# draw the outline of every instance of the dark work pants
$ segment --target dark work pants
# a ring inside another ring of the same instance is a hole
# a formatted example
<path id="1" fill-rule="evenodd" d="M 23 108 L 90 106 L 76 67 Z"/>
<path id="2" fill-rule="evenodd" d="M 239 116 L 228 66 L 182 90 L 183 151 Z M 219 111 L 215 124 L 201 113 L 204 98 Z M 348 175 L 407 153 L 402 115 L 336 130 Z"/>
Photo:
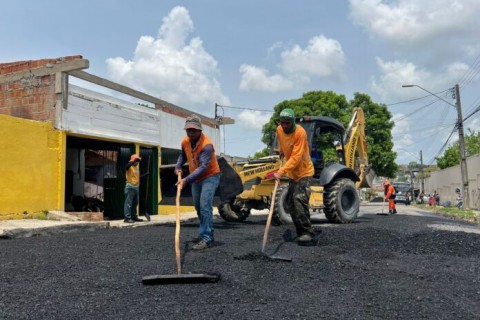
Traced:
<path id="1" fill-rule="evenodd" d="M 137 208 L 139 196 L 139 192 L 138 188 L 125 188 L 125 196 L 124 211 L 124 215 L 125 219 L 137 219 Z"/>
<path id="2" fill-rule="evenodd" d="M 314 229 L 312 226 L 309 216 L 309 200 L 311 192 L 310 185 L 311 177 L 305 177 L 296 182 L 292 180 L 289 181 L 286 203 L 285 203 L 287 212 L 289 212 L 292 218 L 294 224 L 296 228 L 296 232 L 298 236 L 308 233 L 314 236 Z"/>

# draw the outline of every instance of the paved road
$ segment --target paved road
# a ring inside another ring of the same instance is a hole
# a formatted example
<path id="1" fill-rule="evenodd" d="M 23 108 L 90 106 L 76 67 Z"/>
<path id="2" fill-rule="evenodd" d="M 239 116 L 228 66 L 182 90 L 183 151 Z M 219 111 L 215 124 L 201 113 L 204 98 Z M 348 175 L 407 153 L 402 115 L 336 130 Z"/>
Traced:
<path id="1" fill-rule="evenodd" d="M 246 258 L 260 249 L 266 219 L 264 215 L 251 217 L 245 223 L 236 224 L 215 220 L 217 245 L 201 253 L 189 250 L 198 228 L 196 222 L 184 222 L 182 226 L 182 260 L 185 273 L 221 273 L 222 279 L 216 284 L 203 284 L 144 286 L 140 283 L 143 276 L 155 274 L 175 274 L 175 257 L 173 247 L 175 225 L 169 224 L 132 228 L 104 229 L 26 238 L 0 240 L 0 319 L 480 319 L 480 229 L 476 227 L 428 214 L 412 207 L 398 206 L 399 214 L 391 216 L 376 215 L 381 209 L 380 205 L 361 207 L 362 216 L 354 223 L 347 225 L 329 225 L 320 214 L 312 219 L 322 231 L 317 247 L 300 247 L 295 244 L 291 226 L 271 227 L 267 252 L 292 258 L 292 263 Z"/>

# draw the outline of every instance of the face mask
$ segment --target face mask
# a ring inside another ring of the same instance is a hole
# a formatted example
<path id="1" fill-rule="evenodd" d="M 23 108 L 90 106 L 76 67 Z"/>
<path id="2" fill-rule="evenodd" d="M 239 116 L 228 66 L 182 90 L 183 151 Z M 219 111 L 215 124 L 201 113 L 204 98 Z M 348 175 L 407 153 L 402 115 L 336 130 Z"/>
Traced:
<path id="1" fill-rule="evenodd" d="M 291 127 L 287 130 L 285 130 L 282 126 L 282 128 L 284 132 L 284 133 L 289 134 L 293 133 L 294 132 L 296 128 L 296 124 L 294 120 L 295 119 L 285 119 L 285 121 L 288 121 L 292 123 Z"/>

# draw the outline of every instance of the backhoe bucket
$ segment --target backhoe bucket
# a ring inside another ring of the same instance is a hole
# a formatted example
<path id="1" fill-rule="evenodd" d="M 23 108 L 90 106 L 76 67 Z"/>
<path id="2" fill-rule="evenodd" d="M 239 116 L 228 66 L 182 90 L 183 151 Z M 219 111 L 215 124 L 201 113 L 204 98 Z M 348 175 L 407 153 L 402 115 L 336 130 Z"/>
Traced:
<path id="1" fill-rule="evenodd" d="M 375 171 L 369 166 L 368 165 L 365 169 L 363 177 L 358 183 L 358 187 L 361 188 L 372 188 L 374 177 L 375 179 Z"/>

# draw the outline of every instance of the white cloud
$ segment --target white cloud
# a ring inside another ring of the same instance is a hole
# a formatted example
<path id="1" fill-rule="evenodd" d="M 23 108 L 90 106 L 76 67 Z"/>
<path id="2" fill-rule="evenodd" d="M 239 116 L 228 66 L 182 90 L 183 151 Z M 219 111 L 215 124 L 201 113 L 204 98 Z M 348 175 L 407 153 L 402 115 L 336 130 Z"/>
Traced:
<path id="1" fill-rule="evenodd" d="M 396 61 L 384 61 L 377 57 L 377 65 L 379 69 L 379 75 L 378 80 L 373 76 L 371 84 L 372 90 L 381 97 L 383 101 L 391 101 L 395 99 L 409 97 L 418 97 L 420 92 L 404 89 L 401 85 L 408 84 L 415 84 L 423 87 L 430 91 L 444 90 L 450 87 L 463 75 L 467 72 L 468 66 L 462 63 L 453 63 L 447 66 L 442 74 L 435 73 L 435 74 L 424 68 L 420 68 L 412 62 L 395 60 Z"/>
<path id="2" fill-rule="evenodd" d="M 185 41 L 194 28 L 193 22 L 190 17 L 188 11 L 183 7 L 178 6 L 178 7 L 173 8 L 168 16 L 163 18 L 163 23 L 159 31 L 158 36 L 159 39 L 163 39 L 166 45 L 174 49 L 181 50 L 185 45 Z"/>
<path id="3" fill-rule="evenodd" d="M 461 48 L 464 53 L 468 56 L 466 57 L 476 57 L 480 52 L 480 45 L 478 44 L 468 44 L 464 45 L 461 45 Z"/>
<path id="4" fill-rule="evenodd" d="M 245 127 L 255 129 L 262 129 L 265 124 L 269 121 L 270 121 L 271 116 L 271 112 L 269 114 L 258 111 L 247 110 L 243 110 L 238 116 L 239 124 L 240 124 Z"/>
<path id="5" fill-rule="evenodd" d="M 480 2 L 476 0 L 453 1 L 449 0 L 399 0 L 395 1 L 375 0 L 350 0 L 350 15 L 354 23 L 363 27 L 369 32 L 372 37 L 385 40 L 397 46 L 416 44 L 427 44 L 434 39 L 441 40 L 443 44 L 460 37 L 471 38 L 472 43 L 477 43 L 477 31 L 480 26 L 478 15 L 480 8 Z"/>
<path id="6" fill-rule="evenodd" d="M 282 49 L 283 43 L 280 41 L 279 41 L 275 43 L 267 49 L 268 56 L 273 56 L 277 50 L 281 50 Z"/>
<path id="7" fill-rule="evenodd" d="M 319 35 L 309 40 L 308 46 L 303 49 L 297 45 L 281 53 L 282 61 L 280 66 L 282 70 L 289 74 L 304 74 L 319 77 L 338 77 L 338 75 L 342 73 L 342 69 L 345 63 L 345 55 L 340 44 L 337 40 L 327 38 L 323 35 Z"/>
<path id="8" fill-rule="evenodd" d="M 215 77 L 218 73 L 217 61 L 204 49 L 202 41 L 197 37 L 189 39 L 188 36 L 193 32 L 193 23 L 187 10 L 183 7 L 177 6 L 171 10 L 168 16 L 164 18 L 156 39 L 150 36 L 142 36 L 139 40 L 132 60 L 127 60 L 121 57 L 111 58 L 106 60 L 109 78 L 112 80 L 158 97 L 169 102 L 188 108 L 199 111 L 205 106 L 212 105 L 213 103 L 230 104 L 230 100 L 222 92 L 220 84 Z"/>
<path id="9" fill-rule="evenodd" d="M 402 89 L 402 85 L 407 84 L 419 84 L 426 83 L 433 77 L 431 73 L 426 70 L 420 68 L 410 62 L 404 61 L 390 61 L 386 62 L 379 58 L 376 58 L 379 71 L 379 81 L 374 78 L 372 80 L 372 90 L 375 92 L 385 101 L 394 96 L 401 96 L 406 94 L 405 89 Z"/>
<path id="10" fill-rule="evenodd" d="M 294 88 L 294 83 L 291 81 L 278 74 L 270 76 L 268 74 L 268 70 L 254 66 L 243 64 L 239 70 L 241 74 L 241 81 L 239 87 L 241 91 L 256 91 L 275 92 L 287 90 Z"/>
<path id="11" fill-rule="evenodd" d="M 392 130 L 392 140 L 396 142 L 393 147 L 393 151 L 397 152 L 397 163 L 407 164 L 412 161 L 419 161 L 416 159 L 412 159 L 412 155 L 410 153 L 407 149 L 415 143 L 412 136 L 410 133 L 410 124 L 409 119 L 404 118 L 405 114 L 398 113 L 393 115 L 392 120 L 396 123 Z"/>
<path id="12" fill-rule="evenodd" d="M 343 78 L 343 69 L 346 59 L 340 43 L 336 40 L 327 38 L 323 35 L 311 38 L 305 49 L 296 44 L 280 53 L 281 61 L 279 65 L 280 72 L 270 76 L 269 72 L 266 68 L 245 64 L 242 65 L 239 70 L 241 74 L 240 90 L 245 91 L 255 91 L 274 92 L 290 90 L 301 85 L 310 83 L 313 77 L 319 78 L 336 79 Z M 268 55 L 270 56 L 282 46 L 282 42 L 277 42 L 268 49 Z"/>
<path id="13" fill-rule="evenodd" d="M 450 76 L 457 79 L 466 74 L 469 69 L 469 66 L 464 63 L 458 62 L 456 62 L 451 64 L 447 67 L 448 73 Z"/>
<path id="14" fill-rule="evenodd" d="M 480 118 L 478 117 L 478 113 L 476 113 L 476 117 L 474 116 L 470 118 L 466 121 L 464 123 L 464 130 L 466 135 L 470 135 L 472 133 L 469 131 L 475 132 L 479 132 L 480 130 Z M 466 115 L 467 116 L 468 115 L 464 113 L 464 119 Z M 476 110 L 476 108 L 472 110 L 472 111 Z"/>
<path id="15" fill-rule="evenodd" d="M 394 121 L 395 125 L 392 130 L 393 141 L 395 142 L 394 149 L 399 155 L 399 159 L 403 149 L 408 149 L 414 142 L 413 138 L 411 134 L 409 119 L 404 117 L 406 115 L 399 113 L 393 115 L 392 120 Z"/>

